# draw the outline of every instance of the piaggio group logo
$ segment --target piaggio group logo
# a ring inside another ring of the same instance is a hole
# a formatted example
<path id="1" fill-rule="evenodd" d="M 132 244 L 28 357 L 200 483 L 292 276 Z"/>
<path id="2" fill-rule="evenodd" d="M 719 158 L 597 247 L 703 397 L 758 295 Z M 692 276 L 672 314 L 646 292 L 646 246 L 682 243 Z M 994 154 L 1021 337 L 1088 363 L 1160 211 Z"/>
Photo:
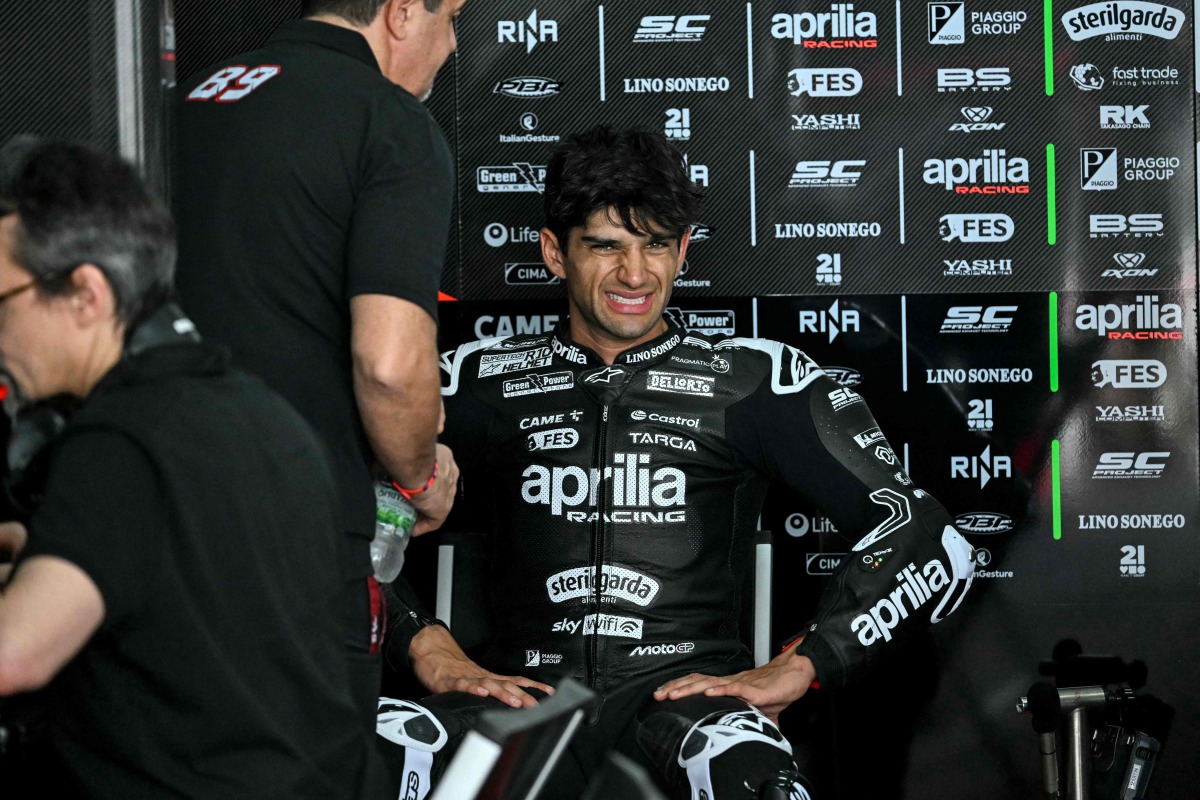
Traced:
<path id="1" fill-rule="evenodd" d="M 793 44 L 808 49 L 875 49 L 878 45 L 876 16 L 869 11 L 856 11 L 853 3 L 832 3 L 828 12 L 778 13 L 771 17 L 771 35 L 776 39 L 791 40 Z"/>
<path id="2" fill-rule="evenodd" d="M 953 45 L 962 44 L 966 41 L 968 28 L 972 35 L 982 36 L 1012 35 L 1020 32 L 1029 17 L 1024 10 L 970 10 L 968 23 L 968 9 L 965 2 L 929 2 L 927 6 L 927 37 L 930 44 L 939 45 Z"/>
<path id="3" fill-rule="evenodd" d="M 1103 36 L 1105 42 L 1141 41 L 1146 35 L 1168 40 L 1175 39 L 1184 24 L 1185 16 L 1181 10 L 1158 3 L 1135 0 L 1118 0 L 1114 2 L 1094 3 L 1072 9 L 1062 15 L 1061 22 L 1072 41 L 1082 41 Z"/>
<path id="4" fill-rule="evenodd" d="M 1170 181 L 1181 167 L 1180 158 L 1173 156 L 1131 157 L 1119 158 L 1118 149 L 1114 148 L 1080 148 L 1080 161 L 1081 188 L 1086 191 L 1115 190 L 1119 185 L 1119 176 L 1130 182 Z"/>

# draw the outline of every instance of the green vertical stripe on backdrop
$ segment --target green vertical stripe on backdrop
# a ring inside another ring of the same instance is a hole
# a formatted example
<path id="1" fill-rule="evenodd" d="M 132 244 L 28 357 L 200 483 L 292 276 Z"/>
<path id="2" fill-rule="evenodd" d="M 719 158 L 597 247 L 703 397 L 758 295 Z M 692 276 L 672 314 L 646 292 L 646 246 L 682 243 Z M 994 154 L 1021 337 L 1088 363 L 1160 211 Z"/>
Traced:
<path id="1" fill-rule="evenodd" d="M 1047 96 L 1052 96 L 1054 92 L 1054 68 L 1053 45 L 1053 21 L 1052 0 L 1044 0 L 1044 60 L 1045 82 L 1045 92 Z"/>
<path id="2" fill-rule="evenodd" d="M 1050 245 L 1056 245 L 1056 178 L 1055 149 L 1053 144 L 1049 143 L 1046 147 L 1047 179 L 1047 240 Z"/>
<path id="3" fill-rule="evenodd" d="M 1048 302 L 1049 383 L 1051 392 L 1057 393 L 1059 386 L 1058 321 L 1057 292 L 1049 292 Z"/>
<path id="4" fill-rule="evenodd" d="M 1056 438 L 1052 443 L 1052 511 L 1053 537 L 1056 541 L 1061 539 L 1062 535 L 1061 524 L 1061 493 L 1060 470 L 1060 442 Z"/>

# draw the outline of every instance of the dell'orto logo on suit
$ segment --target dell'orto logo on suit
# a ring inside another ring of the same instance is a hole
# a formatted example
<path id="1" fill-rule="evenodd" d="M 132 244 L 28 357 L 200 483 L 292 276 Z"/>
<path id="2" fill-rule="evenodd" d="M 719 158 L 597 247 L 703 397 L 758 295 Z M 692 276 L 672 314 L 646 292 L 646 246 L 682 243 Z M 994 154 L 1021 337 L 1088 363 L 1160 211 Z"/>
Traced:
<path id="1" fill-rule="evenodd" d="M 676 16 L 666 15 L 664 16 L 643 16 L 633 37 L 633 43 L 694 42 L 701 42 L 711 15 L 688 15 Z"/>
<path id="2" fill-rule="evenodd" d="M 1145 35 L 1169 40 L 1175 38 L 1184 24 L 1184 14 L 1181 10 L 1158 3 L 1133 0 L 1118 0 L 1114 2 L 1095 3 L 1073 9 L 1062 15 L 1061 22 L 1070 38 L 1076 42 L 1103 36 L 1107 42 L 1142 40 Z"/>
<path id="3" fill-rule="evenodd" d="M 511 21 L 501 20 L 497 22 L 498 43 L 513 43 L 525 45 L 527 55 L 539 44 L 558 41 L 558 30 L 556 20 L 539 19 L 536 8 L 531 11 L 526 19 Z"/>
<path id="4" fill-rule="evenodd" d="M 1099 336 L 1114 340 L 1182 340 L 1182 306 L 1172 303 L 1161 303 L 1158 295 L 1137 295 L 1134 303 L 1123 304 L 1081 305 L 1077 308 L 1075 324 L 1078 330 L 1093 330 Z"/>
<path id="5" fill-rule="evenodd" d="M 835 300 L 826 311 L 812 310 L 800 310 L 799 315 L 799 332 L 804 333 L 819 333 L 828 335 L 828 342 L 832 343 L 842 332 L 849 331 L 860 332 L 860 314 L 856 309 L 842 308 L 840 300 Z"/>
<path id="6" fill-rule="evenodd" d="M 828 12 L 780 13 L 771 17 L 771 35 L 777 39 L 789 39 L 796 45 L 801 45 L 807 49 L 873 49 L 877 47 L 877 31 L 875 14 L 865 11 L 856 11 L 853 3 L 832 3 Z"/>
<path id="7" fill-rule="evenodd" d="M 787 89 L 792 96 L 831 97 L 843 97 L 857 95 L 862 87 L 862 75 L 854 68 L 798 68 L 790 71 L 787 77 Z"/>

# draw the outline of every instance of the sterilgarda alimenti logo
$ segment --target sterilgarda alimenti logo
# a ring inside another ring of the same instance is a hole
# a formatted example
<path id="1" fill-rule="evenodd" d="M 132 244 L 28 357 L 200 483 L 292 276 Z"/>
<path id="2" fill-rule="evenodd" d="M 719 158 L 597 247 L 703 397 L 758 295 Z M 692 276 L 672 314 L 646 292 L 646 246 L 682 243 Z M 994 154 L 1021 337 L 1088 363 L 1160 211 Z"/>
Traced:
<path id="1" fill-rule="evenodd" d="M 1142 40 L 1147 35 L 1169 40 L 1176 38 L 1184 23 L 1184 13 L 1180 10 L 1163 4 L 1138 0 L 1117 0 L 1113 2 L 1095 3 L 1073 9 L 1062 15 L 1061 21 L 1069 37 L 1076 42 L 1103 36 L 1106 42 Z"/>

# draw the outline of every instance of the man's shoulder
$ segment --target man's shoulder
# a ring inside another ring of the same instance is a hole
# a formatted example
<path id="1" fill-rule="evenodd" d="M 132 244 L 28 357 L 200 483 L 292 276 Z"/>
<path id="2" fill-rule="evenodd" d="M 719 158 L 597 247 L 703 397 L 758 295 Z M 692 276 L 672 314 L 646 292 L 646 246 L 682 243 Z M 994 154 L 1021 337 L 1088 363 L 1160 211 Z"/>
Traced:
<path id="1" fill-rule="evenodd" d="M 761 381 L 769 376 L 772 391 L 778 395 L 799 392 L 823 374 L 820 367 L 808 355 L 798 348 L 776 340 L 756 337 L 736 337 L 688 332 L 675 350 L 680 356 L 710 359 L 717 364 L 716 369 L 733 369 L 745 379 Z"/>
<path id="2" fill-rule="evenodd" d="M 551 337 L 534 334 L 487 338 L 465 343 L 454 349 L 442 353 L 440 359 L 443 382 L 443 394 L 455 394 L 462 382 L 548 365 L 552 361 Z"/>

